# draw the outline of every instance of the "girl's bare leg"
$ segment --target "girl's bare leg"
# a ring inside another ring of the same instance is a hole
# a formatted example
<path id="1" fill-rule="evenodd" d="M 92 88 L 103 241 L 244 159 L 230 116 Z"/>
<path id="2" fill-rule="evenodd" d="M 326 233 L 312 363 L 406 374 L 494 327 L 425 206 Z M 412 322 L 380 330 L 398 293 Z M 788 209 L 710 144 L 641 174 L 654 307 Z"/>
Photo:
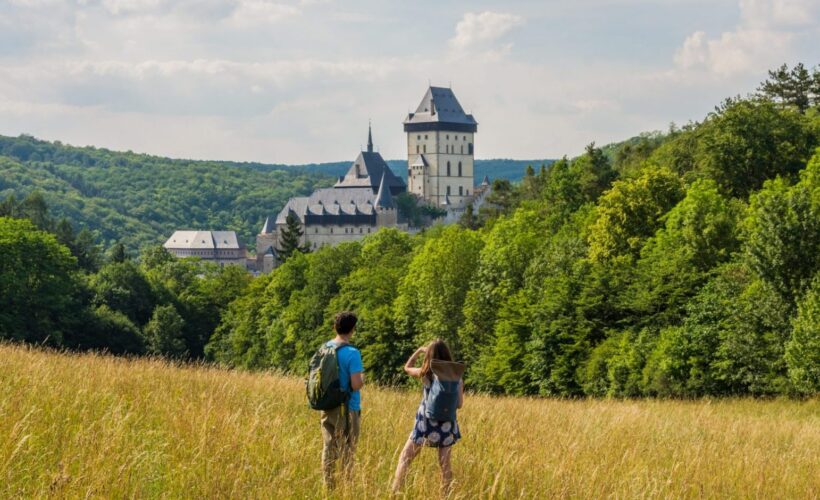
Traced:
<path id="1" fill-rule="evenodd" d="M 442 486 L 442 497 L 446 498 L 451 494 L 452 480 L 452 474 L 451 463 L 450 459 L 452 446 L 442 447 L 438 448 L 439 463 L 441 468 Z"/>
<path id="2" fill-rule="evenodd" d="M 415 444 L 411 439 L 408 439 L 404 448 L 401 453 L 395 474 L 394 481 L 392 487 L 394 493 L 398 492 L 401 488 L 403 484 L 410 464 L 422 448 L 422 445 Z"/>

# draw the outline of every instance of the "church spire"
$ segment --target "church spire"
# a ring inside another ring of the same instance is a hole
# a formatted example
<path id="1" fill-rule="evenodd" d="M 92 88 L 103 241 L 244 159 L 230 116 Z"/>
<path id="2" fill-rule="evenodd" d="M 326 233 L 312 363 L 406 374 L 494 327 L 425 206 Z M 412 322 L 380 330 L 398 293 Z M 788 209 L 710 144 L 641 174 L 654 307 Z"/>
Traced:
<path id="1" fill-rule="evenodd" d="M 370 122 L 368 125 L 368 135 L 367 152 L 372 153 L 373 151 L 373 145 L 371 127 Z"/>

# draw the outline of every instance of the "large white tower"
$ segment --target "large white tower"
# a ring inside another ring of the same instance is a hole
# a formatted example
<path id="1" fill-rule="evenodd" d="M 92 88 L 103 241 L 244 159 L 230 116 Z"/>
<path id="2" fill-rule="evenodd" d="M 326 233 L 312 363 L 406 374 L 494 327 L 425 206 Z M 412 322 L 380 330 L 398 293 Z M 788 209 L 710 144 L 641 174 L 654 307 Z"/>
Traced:
<path id="1" fill-rule="evenodd" d="M 474 135 L 477 130 L 477 123 L 473 116 L 465 113 L 451 89 L 439 87 L 429 87 L 421 102 L 414 113 L 410 113 L 404 121 L 404 129 L 407 134 L 408 158 L 408 192 L 419 196 L 428 203 L 442 208 L 463 209 L 474 190 Z"/>

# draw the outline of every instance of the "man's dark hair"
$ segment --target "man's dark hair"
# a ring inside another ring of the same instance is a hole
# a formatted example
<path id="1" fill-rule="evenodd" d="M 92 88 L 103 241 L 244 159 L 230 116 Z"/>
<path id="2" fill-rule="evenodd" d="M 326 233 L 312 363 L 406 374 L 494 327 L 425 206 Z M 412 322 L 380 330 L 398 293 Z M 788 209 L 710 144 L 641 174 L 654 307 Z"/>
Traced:
<path id="1" fill-rule="evenodd" d="M 337 334 L 343 335 L 347 335 L 355 328 L 357 321 L 357 316 L 353 312 L 347 311 L 343 311 L 336 314 L 334 322 L 334 328 Z"/>

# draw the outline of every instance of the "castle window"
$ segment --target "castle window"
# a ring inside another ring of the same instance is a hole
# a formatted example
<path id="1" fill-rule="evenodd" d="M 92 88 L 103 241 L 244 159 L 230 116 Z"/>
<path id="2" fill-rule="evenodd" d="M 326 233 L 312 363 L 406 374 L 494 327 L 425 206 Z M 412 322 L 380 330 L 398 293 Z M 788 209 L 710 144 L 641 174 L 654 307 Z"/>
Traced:
<path id="1" fill-rule="evenodd" d="M 461 145 L 461 154 L 464 154 L 464 145 Z"/>
<path id="2" fill-rule="evenodd" d="M 448 160 L 447 165 L 446 175 L 449 176 L 451 175 L 451 166 L 449 161 Z"/>
<path id="3" fill-rule="evenodd" d="M 363 228 L 360 227 L 359 230 L 360 234 L 363 233 Z"/>
<path id="4" fill-rule="evenodd" d="M 427 134 L 426 136 L 425 134 L 424 139 L 427 140 L 428 138 Z"/>
<path id="5" fill-rule="evenodd" d="M 331 235 L 333 233 L 333 229 L 331 226 L 330 231 Z"/>
<path id="6" fill-rule="evenodd" d="M 474 144 L 470 143 L 468 145 L 468 154 L 473 154 L 473 145 Z"/>
<path id="7" fill-rule="evenodd" d="M 466 136 L 465 137 L 464 135 L 463 140 L 466 141 Z"/>
<path id="8" fill-rule="evenodd" d="M 416 145 L 416 153 L 418 154 L 420 149 L 419 145 Z"/>
<path id="9" fill-rule="evenodd" d="M 451 194 L 451 186 L 447 186 L 446 189 L 446 194 L 449 195 Z"/>
<path id="10" fill-rule="evenodd" d="M 315 233 L 318 234 L 319 230 L 318 228 L 319 227 L 315 228 Z"/>
<path id="11" fill-rule="evenodd" d="M 421 140 L 421 135 L 417 135 L 417 140 Z"/>
<path id="12" fill-rule="evenodd" d="M 458 164 L 458 176 L 461 177 L 462 175 L 462 164 L 460 161 Z"/>
<path id="13" fill-rule="evenodd" d="M 426 145 L 427 144 L 423 145 L 423 152 L 426 153 Z"/>
<path id="14" fill-rule="evenodd" d="M 449 140 L 449 135 L 446 135 L 446 139 Z"/>
<path id="15" fill-rule="evenodd" d="M 466 196 L 469 196 L 469 189 L 467 189 L 466 192 Z"/>
<path id="16" fill-rule="evenodd" d="M 459 186 L 459 196 L 463 196 L 463 186 Z"/>

